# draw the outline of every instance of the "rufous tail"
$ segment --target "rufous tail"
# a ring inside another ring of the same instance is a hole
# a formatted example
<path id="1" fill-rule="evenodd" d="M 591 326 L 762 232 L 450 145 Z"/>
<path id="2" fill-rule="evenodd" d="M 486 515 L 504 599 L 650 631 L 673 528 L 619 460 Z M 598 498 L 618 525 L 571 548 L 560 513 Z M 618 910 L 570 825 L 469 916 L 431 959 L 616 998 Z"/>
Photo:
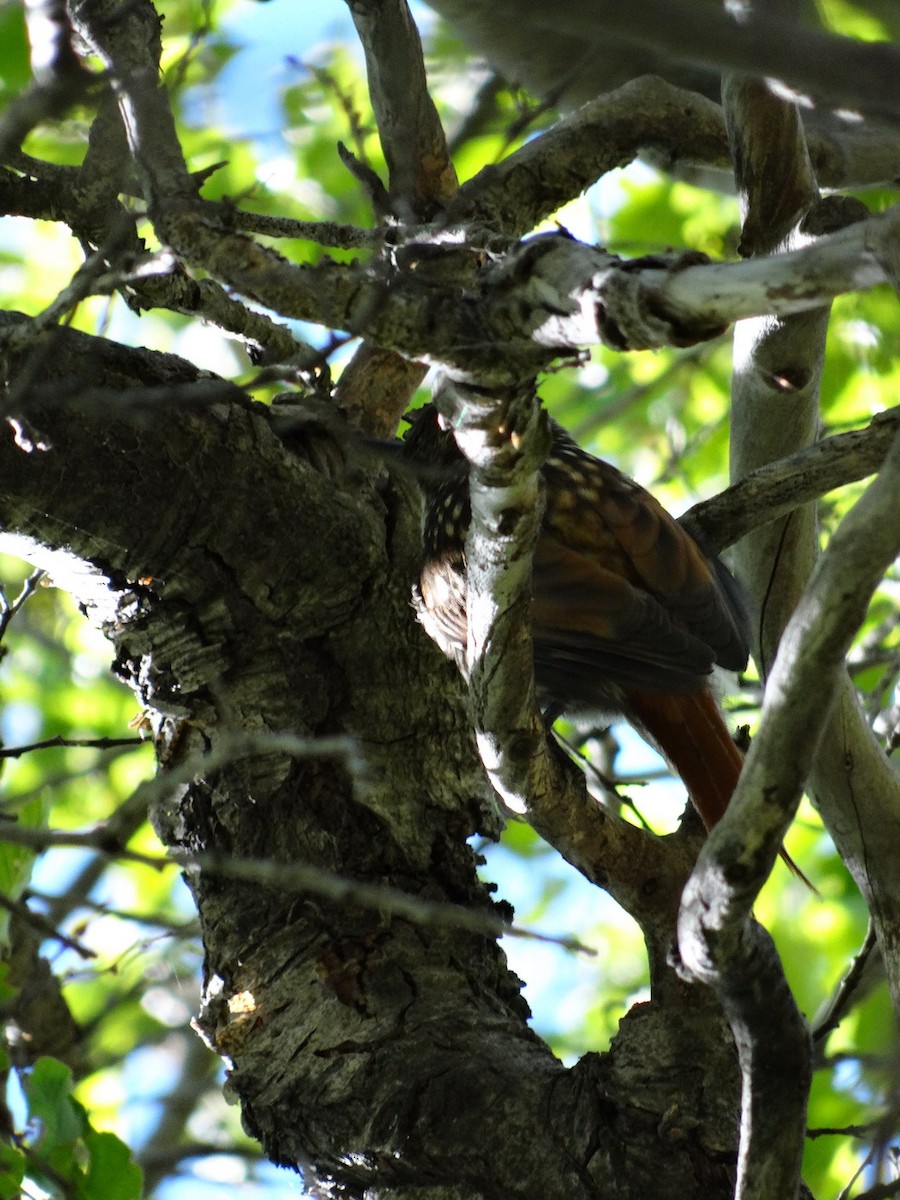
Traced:
<path id="1" fill-rule="evenodd" d="M 661 694 L 628 689 L 628 714 L 648 733 L 683 780 L 693 803 L 707 830 L 712 829 L 726 811 L 742 770 L 743 756 L 733 740 L 712 695 L 706 688 L 684 694 Z M 780 855 L 790 870 L 814 891 L 814 887 L 782 847 Z"/>

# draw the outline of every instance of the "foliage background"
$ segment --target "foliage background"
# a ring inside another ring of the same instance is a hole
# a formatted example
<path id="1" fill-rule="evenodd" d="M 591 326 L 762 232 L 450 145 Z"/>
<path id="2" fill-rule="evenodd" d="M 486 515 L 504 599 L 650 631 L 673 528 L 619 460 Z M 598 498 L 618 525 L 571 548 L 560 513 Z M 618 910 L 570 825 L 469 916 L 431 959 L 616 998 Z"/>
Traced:
<path id="1" fill-rule="evenodd" d="M 243 1196 L 297 1193 L 301 1181 L 262 1162 L 222 1094 L 219 1063 L 191 1030 L 201 958 L 190 898 L 175 869 L 106 858 L 82 849 L 55 848 L 36 855 L 0 842 L 2 892 L 45 920 L 39 939 L 79 1034 L 58 1054 L 75 1076 L 45 1059 L 32 1071 L 17 1069 L 34 1055 L 11 1027 L 5 1065 L 8 1142 L 0 1168 L 0 1198 L 18 1195 L 20 1170 L 27 1195 L 133 1196 L 139 1185 L 119 1143 L 95 1132 L 108 1130 L 130 1146 L 149 1192 L 161 1198 L 216 1195 L 241 1183 Z M 316 4 L 316 23 L 287 3 L 169 1 L 165 12 L 166 73 L 191 170 L 220 165 L 204 188 L 207 198 L 232 197 L 258 212 L 370 225 L 368 201 L 335 152 L 341 140 L 379 172 L 383 168 L 360 60 L 342 4 Z M 47 739 L 137 739 L 141 714 L 108 672 L 110 650 L 64 593 L 38 583 L 18 610 L 9 610 L 0 671 L 4 751 L 0 819 L 65 831 L 83 830 L 135 808 L 135 790 L 154 770 L 148 746 L 17 748 Z M 584 366 L 547 377 L 541 391 L 553 413 L 587 446 L 638 478 L 676 512 L 726 486 L 730 346 L 726 338 L 692 351 L 618 355 L 600 348 Z M 646 967 L 638 928 L 523 825 L 511 824 L 500 846 L 485 846 L 485 873 L 515 905 L 521 927 L 577 937 L 595 957 L 530 940 L 508 939 L 508 954 L 533 1009 L 535 1026 L 566 1061 L 607 1046 L 622 1012 L 645 993 Z M 879 1148 L 890 1148 L 896 1127 L 896 1046 L 886 989 L 874 970 L 836 1030 L 821 1042 L 809 1121 L 814 1129 L 834 1131 L 809 1139 L 805 1177 L 816 1196 L 836 1196 Z M 775 937 L 801 1008 L 815 1022 L 866 937 L 866 910 L 810 805 L 803 806 L 788 848 L 822 894 L 813 897 L 779 866 L 756 910 Z M 629 256 L 682 245 L 719 257 L 734 256 L 739 219 L 733 199 L 664 179 L 637 166 L 607 179 L 555 218 L 577 235 Z M 497 159 L 548 120 L 523 93 L 493 90 L 446 29 L 417 8 L 426 31 L 432 85 L 463 180 Z M 899 334 L 894 297 L 878 290 L 839 302 L 832 321 L 823 391 L 828 432 L 855 427 L 889 404 L 900 388 Z M 241 347 L 193 321 L 157 311 L 137 320 L 117 298 L 82 301 L 71 320 L 79 328 L 181 355 L 246 384 L 254 373 Z M 56 296 L 82 260 L 78 245 L 62 226 L 0 218 L 0 305 L 36 314 Z M 630 730 L 617 726 L 593 753 L 626 780 L 620 794 L 656 829 L 673 828 L 684 793 Z M 897 709 L 899 581 L 895 574 L 878 592 L 855 653 L 855 677 L 874 716 Z M 21 4 L 0 7 L 0 105 L 17 93 L 30 77 Z M 32 134 L 23 149 L 53 163 L 79 163 L 90 114 L 77 112 Z M 736 721 L 754 726 L 760 691 L 749 675 L 729 703 Z M 25 587 L 31 568 L 4 555 L 0 573 L 9 606 Z M 835 3 L 829 6 L 850 34 L 887 37 L 876 21 Z M 821 505 L 825 526 L 847 508 L 860 489 L 847 487 Z M 130 849 L 153 858 L 163 853 L 145 821 L 131 839 Z M 297 262 L 323 253 L 310 242 L 278 246 Z M 890 196 L 871 191 L 863 198 L 874 212 L 886 206 Z M 329 361 L 336 374 L 349 352 L 337 345 Z M 3 920 L 4 934 L 21 921 L 14 904 Z M 5 969 L 4 996 L 15 984 L 14 959 Z M 328 333 L 304 328 L 303 335 L 328 345 Z"/>

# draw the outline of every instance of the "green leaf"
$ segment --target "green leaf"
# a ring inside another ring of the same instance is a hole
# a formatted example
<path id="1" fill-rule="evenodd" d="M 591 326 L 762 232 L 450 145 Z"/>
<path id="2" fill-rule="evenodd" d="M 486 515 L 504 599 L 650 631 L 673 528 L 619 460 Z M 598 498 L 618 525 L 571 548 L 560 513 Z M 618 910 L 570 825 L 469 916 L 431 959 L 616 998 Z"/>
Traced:
<path id="1" fill-rule="evenodd" d="M 72 1073 L 67 1066 L 54 1058 L 40 1058 L 24 1080 L 24 1089 L 29 1102 L 30 1116 L 39 1120 L 41 1128 L 34 1146 L 36 1160 L 50 1168 L 55 1175 L 74 1185 L 73 1193 L 77 1200 L 141 1200 L 143 1180 L 142 1171 L 132 1159 L 129 1149 L 114 1133 L 93 1130 L 82 1105 L 72 1097 Z M 4 1200 L 5 1193 L 0 1192 L 0 1200 Z"/>
<path id="2" fill-rule="evenodd" d="M 128 1147 L 114 1133 L 91 1131 L 85 1136 L 84 1141 L 90 1156 L 90 1163 L 84 1180 L 79 1182 L 78 1195 L 85 1200 L 139 1200 L 142 1194 L 143 1176 L 142 1170 L 133 1160 Z"/>
<path id="3" fill-rule="evenodd" d="M 21 1194 L 20 1186 L 24 1175 L 25 1155 L 16 1147 L 4 1142 L 0 1142 L 0 1200 L 16 1200 Z"/>
<path id="4" fill-rule="evenodd" d="M 72 1072 L 65 1064 L 54 1058 L 41 1057 L 24 1077 L 23 1087 L 29 1103 L 30 1114 L 41 1122 L 41 1130 L 37 1140 L 37 1147 L 42 1157 L 47 1157 L 59 1148 L 71 1149 L 85 1130 L 85 1119 L 83 1109 L 72 1097 Z"/>
<path id="5" fill-rule="evenodd" d="M 29 848 L 9 843 L 0 843 L 0 893 L 12 899 L 17 899 L 29 882 L 36 857 L 35 852 Z M 44 823 L 46 815 L 45 806 L 39 797 L 37 800 L 21 807 L 17 815 L 17 823 L 21 826 L 31 828 L 38 827 Z M 4 910 L 0 915 L 0 944 L 8 944 L 10 914 Z"/>
<path id="6" fill-rule="evenodd" d="M 24 10 L 21 5 L 0 6 L 0 97 L 5 93 L 13 94 L 26 85 L 31 77 L 28 42 L 24 18 Z"/>

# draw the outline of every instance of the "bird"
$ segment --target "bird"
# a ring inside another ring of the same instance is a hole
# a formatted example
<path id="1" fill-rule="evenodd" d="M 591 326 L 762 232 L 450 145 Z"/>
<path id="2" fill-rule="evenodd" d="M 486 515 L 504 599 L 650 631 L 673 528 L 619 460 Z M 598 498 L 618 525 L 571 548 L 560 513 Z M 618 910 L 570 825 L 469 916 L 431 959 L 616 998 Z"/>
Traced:
<path id="1" fill-rule="evenodd" d="M 535 681 L 540 704 L 549 717 L 601 714 L 610 720 L 623 714 L 663 755 L 680 776 L 707 831 L 714 827 L 726 810 L 742 769 L 743 755 L 730 734 L 711 687 L 713 668 L 742 671 L 748 662 L 749 625 L 740 587 L 719 558 L 693 533 L 677 522 L 649 492 L 609 463 L 583 450 L 559 424 L 551 420 L 551 446 L 543 466 L 544 508 L 533 557 L 532 634 Z M 429 403 L 411 414 L 401 453 L 417 471 L 425 497 L 421 562 L 413 599 L 421 623 L 446 656 L 466 675 L 466 535 L 471 516 L 467 463 L 443 417 Z M 783 849 L 782 857 L 802 876 Z"/>

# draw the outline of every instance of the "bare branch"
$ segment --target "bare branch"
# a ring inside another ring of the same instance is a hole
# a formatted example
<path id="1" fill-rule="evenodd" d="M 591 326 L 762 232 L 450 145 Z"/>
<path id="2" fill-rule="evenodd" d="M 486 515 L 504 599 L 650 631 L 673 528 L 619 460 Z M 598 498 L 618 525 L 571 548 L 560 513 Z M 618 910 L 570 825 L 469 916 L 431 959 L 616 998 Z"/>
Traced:
<path id="1" fill-rule="evenodd" d="M 772 940 L 752 917 L 752 903 L 769 872 L 799 798 L 804 776 L 800 777 L 796 796 L 789 789 L 778 806 L 770 796 L 778 769 L 769 759 L 768 770 L 756 775 L 760 752 L 755 741 L 726 814 L 704 848 L 683 895 L 678 922 L 679 951 L 691 974 L 710 983 L 723 1006 L 735 1037 L 742 1074 L 742 1105 L 736 1196 L 741 1200 L 763 1200 L 774 1195 L 794 1197 L 798 1192 L 811 1076 L 810 1034 L 793 998 Z M 819 198 L 797 109 L 751 77 L 727 76 L 722 88 L 743 214 L 746 250 L 760 256 L 790 244 L 797 223 Z M 779 321 L 743 322 L 735 330 L 733 394 L 733 472 L 738 479 L 744 474 L 742 456 L 753 453 L 756 432 L 749 427 L 750 412 L 759 420 L 765 397 L 784 391 L 797 407 L 796 423 L 806 432 L 816 413 L 828 311 L 819 307 Z M 806 748 L 811 756 L 814 744 L 795 748 L 790 770 L 802 767 Z M 756 824 L 758 808 L 768 805 L 768 823 Z M 759 257 L 748 266 L 773 260 Z"/>
<path id="2" fill-rule="evenodd" d="M 89 748 L 102 750 L 127 746 L 135 746 L 147 744 L 144 739 L 138 737 L 116 738 L 112 737 L 104 738 L 71 738 L 58 735 L 43 740 L 25 745 L 13 747 L 0 747 L 0 759 L 7 758 L 17 758 L 37 750 L 52 748 L 68 747 Z"/>
<path id="3" fill-rule="evenodd" d="M 449 157 L 445 135 L 428 89 L 419 34 L 405 0 L 348 0 L 351 13 L 365 52 L 370 96 L 378 123 L 380 138 L 390 173 L 390 194 L 399 218 L 416 220 L 434 213 L 437 200 L 449 198 L 457 189 L 456 175 Z"/>
<path id="4" fill-rule="evenodd" d="M 239 235 L 223 236 L 190 215 L 180 218 L 173 231 L 188 259 L 198 257 L 235 287 L 283 313 L 348 330 L 413 358 L 441 362 L 487 379 L 531 375 L 560 356 L 602 340 L 618 349 L 683 345 L 712 336 L 732 321 L 755 314 L 802 312 L 847 291 L 869 288 L 892 278 L 900 223 L 900 207 L 819 240 L 815 246 L 751 262 L 693 265 L 697 257 L 641 260 L 629 263 L 560 235 L 544 235 L 528 241 L 494 264 L 483 269 L 478 253 L 441 244 L 408 246 L 395 256 L 397 267 L 362 268 L 331 263 L 299 268 Z"/>
<path id="5" fill-rule="evenodd" d="M 481 757 L 495 790 L 513 810 L 524 813 L 533 827 L 588 879 L 607 890 L 641 924 L 649 949 L 654 986 L 661 982 L 679 894 L 692 864 L 691 846 L 669 838 L 666 842 L 621 820 L 587 794 L 584 778 L 554 748 L 537 708 L 534 688 L 530 621 L 531 553 L 542 510 L 537 473 L 545 450 L 547 430 L 530 385 L 514 385 L 490 394 L 446 379 L 437 394 L 437 403 L 452 424 L 461 449 L 470 462 L 472 520 L 467 539 L 468 668 L 473 719 Z"/>
<path id="6" fill-rule="evenodd" d="M 736 1030 L 739 1048 L 752 1057 L 744 1092 L 762 1121 L 766 1111 L 777 1114 L 782 1130 L 774 1138 L 763 1133 L 759 1150 L 768 1166 L 749 1159 L 741 1173 L 753 1195 L 788 1194 L 781 1188 L 773 1190 L 772 1168 L 789 1169 L 790 1163 L 775 1156 L 773 1147 L 783 1142 L 788 1115 L 798 1103 L 804 1112 L 810 1059 L 798 1056 L 797 1036 L 804 1045 L 807 1037 L 799 1015 L 789 1019 L 790 1006 L 780 967 L 751 916 L 752 904 L 771 867 L 797 805 L 844 668 L 844 658 L 876 585 L 900 550 L 900 527 L 895 520 L 900 500 L 900 438 L 898 434 L 880 474 L 833 535 L 784 634 L 768 684 L 759 731 L 752 744 L 733 802 L 705 845 L 685 892 L 679 919 L 680 956 L 692 975 L 715 987 Z M 772 1004 L 777 1000 L 781 1015 L 773 1019 Z M 773 1107 L 772 1087 L 782 1093 Z M 752 1126 L 747 1137 L 759 1137 L 759 1130 Z M 756 1163 L 751 1179 L 748 1173 L 751 1161 Z"/>
<path id="7" fill-rule="evenodd" d="M 867 44 L 812 29 L 776 14 L 755 15 L 742 6 L 740 18 L 713 4 L 697 4 L 682 0 L 609 0 L 600 9 L 590 0 L 563 0 L 549 7 L 540 0 L 520 0 L 513 10 L 519 48 L 524 44 L 539 45 L 541 37 L 556 38 L 557 91 L 570 86 L 582 101 L 604 88 L 603 69 L 591 71 L 592 51 L 602 65 L 612 42 L 628 65 L 637 63 L 637 71 L 672 71 L 688 63 L 712 71 L 734 70 L 775 78 L 809 93 L 820 102 L 890 120 L 900 115 L 900 50 L 888 43 Z M 508 59 L 504 39 L 510 37 L 509 25 L 484 19 L 477 5 L 459 0 L 436 0 L 435 6 L 453 16 L 501 60 Z M 568 60 L 561 58 L 560 34 L 565 36 Z"/>
<path id="8" fill-rule="evenodd" d="M 430 217 L 457 189 L 457 177 L 450 158 L 444 131 L 428 90 L 420 37 L 405 0 L 348 0 L 352 15 L 365 52 L 369 91 L 378 124 L 381 143 L 390 172 L 390 196 L 395 215 L 406 221 Z M 335 401 L 359 429 L 380 436 L 393 435 L 400 417 L 425 375 L 425 367 L 404 361 L 398 354 L 366 344 L 360 347 L 336 390 Z"/>
<path id="9" fill-rule="evenodd" d="M 816 1016 L 812 1032 L 813 1042 L 824 1044 L 829 1034 L 839 1027 L 840 1023 L 853 1005 L 858 1003 L 868 995 L 875 982 L 883 981 L 884 973 L 877 951 L 877 942 L 874 924 L 870 919 L 863 943 L 840 982 L 834 994 L 828 998 L 823 1010 Z M 862 985 L 867 976 L 872 982 L 867 986 Z"/>
<path id="10" fill-rule="evenodd" d="M 549 445 L 549 428 L 531 385 L 487 398 L 444 379 L 435 390 L 436 405 L 451 422 L 459 446 L 469 460 L 472 518 L 467 537 L 467 585 L 468 646 L 466 660 L 479 751 L 493 785 L 509 807 L 520 813 L 529 811 L 531 797 L 559 789 L 558 769 L 548 752 L 547 736 L 536 702 L 531 645 L 531 560 L 543 508 L 539 472 Z M 515 687 L 493 687 L 498 669 Z"/>
<path id="11" fill-rule="evenodd" d="M 255 361 L 297 362 L 301 368 L 315 359 L 317 352 L 270 317 L 249 308 L 211 278 L 193 279 L 181 264 L 166 252 L 148 255 L 133 227 L 134 218 L 117 200 L 119 182 L 92 179 L 86 158 L 84 168 L 59 168 L 45 172 L 47 164 L 29 168 L 40 172 L 41 177 L 19 176 L 0 168 L 0 207 L 5 212 L 67 223 L 83 242 L 106 247 L 112 227 L 121 251 L 121 261 L 102 278 L 93 278 L 80 294 L 99 294 L 119 289 L 131 306 L 142 309 L 160 307 L 190 315 L 198 315 L 245 341 Z M 269 229 L 266 219 L 247 213 L 247 227 L 263 233 L 298 237 L 309 231 L 302 223 L 292 222 Z M 243 221 L 223 205 L 209 205 L 218 222 L 243 229 Z M 338 244 L 343 244 L 339 229 L 315 226 L 326 240 L 333 235 Z M 97 190 L 108 185 L 112 190 L 103 203 L 97 201 Z M 365 245 L 379 239 L 375 233 L 364 236 Z M 350 245 L 355 239 L 345 230 Z M 97 259 L 102 271 L 103 258 Z"/>
<path id="12" fill-rule="evenodd" d="M 899 407 L 875 416 L 868 427 L 824 439 L 786 458 L 759 467 L 716 496 L 695 505 L 681 519 L 682 525 L 699 527 L 706 542 L 719 552 L 739 541 L 750 532 L 782 517 L 840 487 L 862 479 L 878 470 L 900 426 Z"/>
<path id="13" fill-rule="evenodd" d="M 5 634 L 11 621 L 33 593 L 45 576 L 45 572 L 41 570 L 36 570 L 26 579 L 18 596 L 12 601 L 8 600 L 4 588 L 0 584 L 0 641 Z"/>
<path id="14" fill-rule="evenodd" d="M 65 846 L 94 849 L 107 856 L 161 869 L 178 864 L 189 873 L 202 872 L 280 889 L 295 889 L 344 903 L 354 903 L 402 917 L 417 924 L 440 925 L 491 935 L 525 937 L 579 949 L 585 948 L 571 938 L 559 938 L 521 929 L 492 913 L 427 900 L 389 887 L 364 883 L 316 866 L 267 860 L 252 860 L 220 853 L 192 854 L 171 850 L 168 858 L 127 850 L 121 835 L 131 836 L 135 827 L 126 814 L 133 812 L 144 813 L 199 775 L 208 776 L 223 766 L 247 757 L 282 752 L 298 758 L 336 757 L 343 759 L 357 788 L 366 788 L 367 767 L 353 738 L 345 736 L 305 738 L 289 734 L 249 734 L 234 730 L 213 750 L 192 757 L 139 786 L 115 820 L 85 831 L 63 831 L 0 823 L 0 841 L 41 850 Z"/>
<path id="15" fill-rule="evenodd" d="M 192 854 L 172 849 L 164 856 L 129 850 L 117 841 L 104 826 L 82 831 L 43 829 L 0 823 L 0 841 L 40 851 L 55 847 L 97 850 L 108 858 L 139 864 L 160 871 L 176 865 L 190 875 L 198 872 L 277 890 L 307 893 L 341 904 L 353 904 L 404 919 L 416 925 L 437 926 L 469 931 L 493 937 L 508 936 L 540 941 L 587 953 L 594 953 L 575 938 L 543 934 L 511 923 L 490 911 L 474 909 L 463 905 L 433 901 L 387 886 L 366 883 L 311 864 L 287 863 L 270 859 L 253 859 L 217 852 Z M 284 739 L 276 737 L 272 739 L 277 747 Z"/>
<path id="16" fill-rule="evenodd" d="M 185 209 L 193 210 L 202 221 L 197 181 L 187 170 L 166 92 L 158 83 L 161 48 L 159 16 L 148 0 L 136 0 L 124 9 L 110 10 L 99 0 L 74 0 L 69 9 L 77 29 L 102 58 L 109 69 L 120 104 L 122 118 L 150 216 L 156 226 L 162 242 L 178 246 L 178 239 L 166 237 L 170 224 Z M 316 355 L 268 317 L 253 313 L 231 298 L 213 281 L 195 282 L 172 263 L 173 281 L 161 292 L 176 311 L 205 312 L 220 325 L 282 357 L 305 356 L 311 359 Z"/>
<path id="17" fill-rule="evenodd" d="M 840 853 L 865 896 L 875 923 L 895 1006 L 900 1006 L 900 942 L 897 919 L 900 908 L 900 889 L 894 865 L 900 849 L 900 830 L 894 816 L 900 808 L 900 787 L 881 746 L 867 724 L 849 678 L 842 672 L 835 681 L 836 698 L 826 735 L 821 738 L 811 776 L 811 792 Z M 818 391 L 827 315 L 812 312 L 789 321 L 763 321 L 736 330 L 732 463 L 733 476 L 740 478 L 760 465 L 806 447 L 815 440 L 819 425 Z M 764 675 L 776 652 L 777 644 L 813 570 L 819 547 L 814 509 L 809 504 L 749 535 L 738 545 L 738 572 L 757 606 L 758 661 Z M 887 278 L 897 279 L 897 237 L 893 246 L 884 245 Z M 852 236 L 867 227 L 868 221 L 822 239 L 819 244 Z M 771 178 L 768 186 L 778 187 L 778 179 Z"/>
<path id="18" fill-rule="evenodd" d="M 57 941 L 63 946 L 74 951 L 83 959 L 95 958 L 97 954 L 77 940 L 57 929 L 51 921 L 29 908 L 27 904 L 0 893 L 0 909 L 16 917 L 24 924 L 40 935 L 41 940 L 51 939 Z"/>
<path id="19" fill-rule="evenodd" d="M 63 0 L 27 0 L 25 12 L 31 49 L 32 84 L 8 106 L 0 121 L 0 161 L 6 161 L 10 152 L 16 150 L 29 132 L 43 120 L 60 115 L 83 98 L 94 78 L 82 65 L 71 46 L 71 29 Z"/>
<path id="20" fill-rule="evenodd" d="M 191 205 L 197 198 L 197 186 L 186 166 L 166 92 L 159 86 L 159 68 L 161 53 L 161 21 L 153 6 L 146 0 L 135 0 L 124 9 L 117 9 L 102 0 L 71 0 L 69 8 L 75 28 L 103 61 L 109 72 L 118 97 L 128 140 L 152 219 L 157 220 L 160 206 L 166 204 L 179 208 Z"/>
<path id="21" fill-rule="evenodd" d="M 663 170 L 678 172 L 711 167 L 721 172 L 720 186 L 733 187 L 733 170 L 722 107 L 711 100 L 652 75 L 633 79 L 610 93 L 583 97 L 588 102 L 497 164 L 466 182 L 446 209 L 450 221 L 477 220 L 496 230 L 521 236 L 611 170 L 644 156 Z M 838 130 L 814 130 L 809 136 L 809 153 L 822 183 L 832 188 L 892 181 L 900 174 L 900 139 L 894 130 L 851 126 Z"/>
<path id="22" fill-rule="evenodd" d="M 474 221 L 496 231 L 521 236 L 610 171 L 643 156 L 664 171 L 680 173 L 715 167 L 720 187 L 733 188 L 733 170 L 722 107 L 711 100 L 652 75 L 637 78 L 604 95 L 586 97 L 588 102 L 499 162 L 465 183 L 446 209 L 448 221 Z M 833 188 L 893 181 L 900 173 L 900 138 L 895 131 L 851 126 L 838 130 L 815 130 L 808 134 L 810 156 L 821 183 Z"/>
<path id="23" fill-rule="evenodd" d="M 773 263 L 708 267 L 709 275 L 689 267 L 665 274 L 609 271 L 613 261 L 597 252 L 562 250 L 557 239 L 557 255 L 535 255 L 534 243 L 523 252 L 528 269 L 542 267 L 528 297 L 516 295 L 515 322 L 505 300 L 448 304 L 447 288 L 457 285 L 450 256 L 444 257 L 439 297 L 422 271 L 424 256 L 433 259 L 433 249 L 409 250 L 402 256 L 412 270 L 398 273 L 379 264 L 374 271 L 329 264 L 299 268 L 242 235 L 211 225 L 182 159 L 165 98 L 150 81 L 156 61 L 151 52 L 157 33 L 148 38 L 149 17 L 141 3 L 130 7 L 128 19 L 104 25 L 85 0 L 72 8 L 87 18 L 87 31 L 106 56 L 119 82 L 132 151 L 141 170 L 150 211 L 160 236 L 186 258 L 246 295 L 287 316 L 309 319 L 365 336 L 382 347 L 483 372 L 496 365 L 498 346 L 522 359 L 512 374 L 528 376 L 559 354 L 604 338 L 618 347 L 640 348 L 696 340 L 734 319 L 754 313 L 799 310 L 845 290 L 868 287 L 891 276 L 897 241 L 897 213 L 887 214 L 863 225 L 864 232 L 842 231 L 845 240 L 821 242 L 812 258 L 784 258 Z M 478 273 L 479 290 L 507 288 L 526 265 L 514 254 L 496 270 Z M 471 284 L 476 263 L 464 255 L 456 264 Z M 520 311 L 527 310 L 523 344 Z M 435 330 L 440 329 L 442 345 L 436 343 Z"/>

